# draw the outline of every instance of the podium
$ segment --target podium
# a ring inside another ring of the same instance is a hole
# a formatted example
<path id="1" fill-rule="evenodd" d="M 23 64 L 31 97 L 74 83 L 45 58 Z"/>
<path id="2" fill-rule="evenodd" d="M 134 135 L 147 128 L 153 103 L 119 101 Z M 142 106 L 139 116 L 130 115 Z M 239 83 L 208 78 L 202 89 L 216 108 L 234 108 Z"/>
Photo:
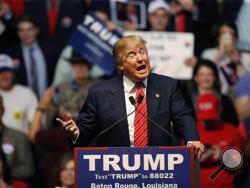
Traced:
<path id="1" fill-rule="evenodd" d="M 199 178 L 195 173 L 196 167 L 193 148 L 189 147 L 180 146 L 178 147 L 147 147 L 143 148 L 123 147 L 107 147 L 77 148 L 74 149 L 75 168 L 75 178 L 76 188 L 191 188 L 195 187 L 195 178 Z"/>

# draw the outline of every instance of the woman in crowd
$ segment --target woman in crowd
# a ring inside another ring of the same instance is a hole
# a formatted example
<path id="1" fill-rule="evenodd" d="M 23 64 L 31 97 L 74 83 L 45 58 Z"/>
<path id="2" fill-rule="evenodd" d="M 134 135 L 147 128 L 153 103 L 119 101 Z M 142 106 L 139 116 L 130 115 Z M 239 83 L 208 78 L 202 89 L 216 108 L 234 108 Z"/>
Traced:
<path id="1" fill-rule="evenodd" d="M 66 154 L 68 155 L 64 155 L 61 159 L 58 166 L 57 177 L 57 184 L 60 185 L 56 188 L 73 188 L 74 186 L 74 164 L 73 155 L 71 154 Z"/>
<path id="2" fill-rule="evenodd" d="M 218 26 L 216 32 L 217 43 L 215 47 L 204 50 L 201 56 L 201 58 L 209 60 L 213 62 L 217 67 L 219 71 L 219 76 L 221 81 L 222 91 L 224 93 L 229 93 L 232 86 L 238 81 L 239 77 L 240 77 L 245 74 L 248 66 L 246 62 L 242 59 L 241 54 L 237 48 L 237 45 L 236 47 L 238 36 L 236 26 L 232 23 L 228 22 L 224 22 L 219 25 Z"/>
<path id="3" fill-rule="evenodd" d="M 215 93 L 218 97 L 219 95 L 222 105 L 222 110 L 221 117 L 223 121 L 232 123 L 233 124 L 237 126 L 239 122 L 235 108 L 230 98 L 220 92 L 220 87 L 219 76 L 216 65 L 212 62 L 207 60 L 199 60 L 199 61 L 195 66 L 193 71 L 192 82 L 192 89 L 191 96 L 193 105 L 194 105 L 197 97 L 202 94 L 213 93 Z"/>

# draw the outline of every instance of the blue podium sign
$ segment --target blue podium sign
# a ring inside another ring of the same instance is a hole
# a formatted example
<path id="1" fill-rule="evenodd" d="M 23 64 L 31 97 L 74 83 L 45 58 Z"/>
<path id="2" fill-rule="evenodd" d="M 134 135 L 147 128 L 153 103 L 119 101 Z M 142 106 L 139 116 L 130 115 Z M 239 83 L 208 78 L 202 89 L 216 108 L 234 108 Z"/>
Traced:
<path id="1" fill-rule="evenodd" d="M 194 187 L 194 160 L 193 149 L 188 147 L 156 147 L 140 148 L 123 147 L 119 148 L 75 148 L 76 179 L 76 187 L 79 188 L 189 188 Z"/>

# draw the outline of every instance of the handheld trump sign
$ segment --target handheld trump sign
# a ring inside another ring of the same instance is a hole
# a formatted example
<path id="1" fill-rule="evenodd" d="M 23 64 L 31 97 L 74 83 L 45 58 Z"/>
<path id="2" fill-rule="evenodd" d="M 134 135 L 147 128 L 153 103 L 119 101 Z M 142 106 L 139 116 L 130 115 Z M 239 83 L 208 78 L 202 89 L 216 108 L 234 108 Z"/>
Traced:
<path id="1" fill-rule="evenodd" d="M 119 148 L 75 148 L 76 178 L 76 187 L 79 188 L 189 188 L 194 187 L 194 162 L 193 149 L 188 147 L 158 147 L 138 148 L 123 147 Z"/>
<path id="2" fill-rule="evenodd" d="M 164 75 L 172 77 L 178 79 L 191 79 L 192 75 L 192 67 L 188 66 L 184 63 L 187 58 L 193 57 L 194 45 L 194 35 L 191 33 L 187 33 L 165 32 L 160 32 L 132 31 L 128 31 L 123 34 L 128 35 L 133 34 L 142 36 L 147 43 L 147 45 L 151 66 L 153 72 Z"/>
<path id="3" fill-rule="evenodd" d="M 84 19 L 78 25 L 75 31 L 74 31 L 69 39 L 68 44 L 72 46 L 74 50 L 80 54 L 91 63 L 95 64 L 102 68 L 107 75 L 111 75 L 115 69 L 115 65 L 112 54 L 112 46 L 118 39 L 122 37 L 122 34 L 116 30 L 109 30 L 105 23 L 92 13 L 90 13 L 85 15 Z"/>

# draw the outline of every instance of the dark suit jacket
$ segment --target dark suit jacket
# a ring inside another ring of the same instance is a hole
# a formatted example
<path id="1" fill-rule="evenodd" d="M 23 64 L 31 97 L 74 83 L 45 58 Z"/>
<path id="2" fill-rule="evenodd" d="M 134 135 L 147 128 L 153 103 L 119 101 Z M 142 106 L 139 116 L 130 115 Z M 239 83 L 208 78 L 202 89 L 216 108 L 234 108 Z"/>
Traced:
<path id="1" fill-rule="evenodd" d="M 110 125 L 126 116 L 125 96 L 124 92 L 122 75 L 119 75 L 103 83 L 95 85 L 89 90 L 89 94 L 83 107 L 80 112 L 76 122 L 80 130 L 80 134 L 76 144 L 78 146 L 83 146 L 89 143 L 90 140 L 103 130 L 107 129 Z M 186 107 L 184 99 L 183 99 L 177 86 L 177 81 L 174 80 L 168 77 L 155 74 L 150 74 L 148 78 L 147 87 L 147 93 L 148 117 L 157 123 L 163 128 L 168 131 L 170 131 L 170 121 L 174 122 L 176 128 L 184 138 L 185 141 L 199 140 L 199 138 L 194 119 L 190 114 L 190 110 Z M 97 140 L 96 146 L 130 146 L 129 133 L 127 119 L 124 120 L 100 136 Z M 149 146 L 166 146 L 171 144 L 169 136 L 157 126 L 148 121 Z"/>
<path id="2" fill-rule="evenodd" d="M 22 85 L 28 86 L 28 81 L 26 73 L 26 68 L 22 51 L 21 45 L 19 45 L 17 46 L 7 50 L 5 53 L 6 53 L 12 57 L 14 59 L 18 59 L 19 63 L 19 66 L 15 73 L 16 73 L 15 75 L 17 83 L 18 83 Z M 47 70 L 47 80 L 48 86 L 50 85 L 53 79 L 55 66 L 57 61 L 58 55 L 58 54 L 48 47 L 39 45 L 41 49 L 44 56 Z"/>

